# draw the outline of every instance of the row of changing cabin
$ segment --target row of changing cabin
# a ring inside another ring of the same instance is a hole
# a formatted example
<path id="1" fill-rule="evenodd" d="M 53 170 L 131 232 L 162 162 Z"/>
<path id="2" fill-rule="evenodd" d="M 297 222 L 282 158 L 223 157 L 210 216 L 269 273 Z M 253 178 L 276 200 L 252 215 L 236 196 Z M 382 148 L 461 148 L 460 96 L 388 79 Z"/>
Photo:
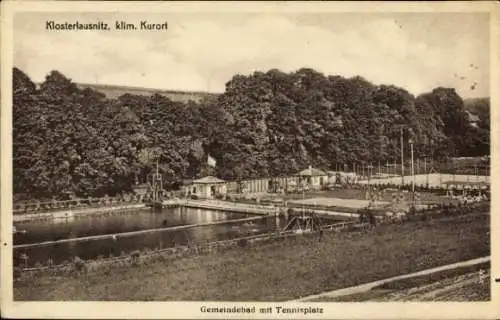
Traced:
<path id="1" fill-rule="evenodd" d="M 277 192 L 285 190 L 290 191 L 296 190 L 300 187 L 307 187 L 304 189 L 315 190 L 323 189 L 325 186 L 337 183 L 355 182 L 359 179 L 354 172 L 339 172 L 329 171 L 327 172 L 310 167 L 292 176 L 243 180 L 239 182 L 235 181 L 227 181 L 211 176 L 209 176 L 193 181 L 188 185 L 184 187 L 184 194 L 187 196 L 195 195 L 201 198 L 212 198 L 218 195 L 224 195 L 230 193 L 260 193 Z M 442 183 L 449 189 L 466 189 L 471 188 L 476 189 L 487 189 L 489 184 L 485 182 L 455 182 L 449 181 Z"/>
<path id="2" fill-rule="evenodd" d="M 354 173 L 325 172 L 321 170 L 310 167 L 293 176 L 287 177 L 281 177 L 243 180 L 239 182 L 235 181 L 227 182 L 221 179 L 212 176 L 208 176 L 194 181 L 190 184 L 184 187 L 184 191 L 186 195 L 195 195 L 204 198 L 211 198 L 218 194 L 237 193 L 258 193 L 277 192 L 280 190 L 293 190 L 300 186 L 307 186 L 307 188 L 314 190 L 318 190 L 329 184 L 335 183 L 337 178 L 337 174 L 350 177 Z"/>

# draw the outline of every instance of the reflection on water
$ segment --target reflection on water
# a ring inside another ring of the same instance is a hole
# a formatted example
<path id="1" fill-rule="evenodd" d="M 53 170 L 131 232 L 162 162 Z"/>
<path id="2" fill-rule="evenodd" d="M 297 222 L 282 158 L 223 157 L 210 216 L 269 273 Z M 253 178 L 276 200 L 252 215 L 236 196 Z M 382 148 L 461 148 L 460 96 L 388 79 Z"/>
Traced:
<path id="1" fill-rule="evenodd" d="M 32 247 L 14 249 L 14 265 L 24 265 L 24 261 L 20 258 L 23 253 L 29 257 L 27 262 L 28 266 L 32 266 L 39 262 L 45 265 L 50 257 L 56 264 L 71 260 L 77 256 L 83 259 L 93 259 L 100 257 L 118 256 L 122 254 L 128 254 L 135 250 L 168 248 L 178 245 L 183 245 L 228 239 L 275 231 L 278 224 L 280 229 L 286 225 L 287 221 L 283 218 L 268 217 L 250 222 L 239 222 L 208 226 L 194 227 L 182 230 L 171 230 L 147 233 L 114 239 L 104 239 L 75 242 L 69 242 Z M 199 224 L 245 218 L 250 216 L 243 214 L 199 209 L 181 208 L 157 210 L 146 210 L 131 212 L 124 212 L 107 216 L 88 216 L 62 220 L 29 222 L 16 224 L 17 230 L 26 230 L 26 234 L 15 234 L 14 244 L 25 244 L 62 239 L 83 237 L 93 235 L 115 234 L 125 232 L 185 225 Z"/>
<path id="2" fill-rule="evenodd" d="M 14 265 L 25 264 L 19 257 L 24 253 L 29 257 L 27 265 L 32 266 L 38 262 L 45 264 L 51 258 L 57 264 L 70 260 L 77 256 L 83 259 L 92 259 L 98 257 L 118 256 L 123 253 L 129 253 L 134 250 L 166 248 L 181 245 L 227 239 L 276 230 L 275 218 L 265 218 L 251 222 L 237 222 L 239 223 L 195 227 L 182 230 L 174 230 L 139 234 L 134 236 L 111 239 L 106 239 L 61 243 L 34 247 L 20 248 L 14 250 Z M 160 210 L 147 210 L 132 212 L 124 212 L 107 216 L 89 216 L 68 220 L 41 221 L 20 223 L 16 224 L 17 230 L 27 230 L 24 234 L 15 234 L 14 244 L 25 244 L 62 239 L 108 234 L 185 225 L 201 224 L 213 222 L 245 218 L 250 216 L 244 214 L 198 209 L 180 208 Z"/>
<path id="3" fill-rule="evenodd" d="M 221 212 L 209 210 L 182 208 L 171 208 L 156 211 L 150 210 L 113 212 L 108 215 L 85 216 L 77 218 L 65 219 L 58 219 L 50 221 L 37 221 L 16 223 L 15 227 L 19 230 L 26 230 L 26 233 L 19 233 L 14 235 L 14 244 L 21 244 L 34 243 L 64 239 L 106 234 L 111 234 L 141 230 L 170 227 L 184 225 L 206 223 L 225 220 L 243 218 L 248 216 L 243 214 Z"/>
<path id="4" fill-rule="evenodd" d="M 242 236 L 265 232 L 274 228 L 271 224 L 274 219 L 259 220 L 253 225 L 244 225 L 240 223 L 237 228 L 230 224 L 219 225 L 191 228 L 182 230 L 148 233 L 138 235 L 130 237 L 117 238 L 116 240 L 107 239 L 81 242 L 70 242 L 46 246 L 15 249 L 15 264 L 25 263 L 19 259 L 21 254 L 25 253 L 29 256 L 28 265 L 34 265 L 37 261 L 45 263 L 50 256 L 57 265 L 65 260 L 70 260 L 77 256 L 83 259 L 89 259 L 99 257 L 118 256 L 123 253 L 129 253 L 135 250 L 141 250 L 145 248 L 158 249 L 172 247 L 178 245 L 186 245 L 190 243 L 199 243 L 234 238 Z"/>

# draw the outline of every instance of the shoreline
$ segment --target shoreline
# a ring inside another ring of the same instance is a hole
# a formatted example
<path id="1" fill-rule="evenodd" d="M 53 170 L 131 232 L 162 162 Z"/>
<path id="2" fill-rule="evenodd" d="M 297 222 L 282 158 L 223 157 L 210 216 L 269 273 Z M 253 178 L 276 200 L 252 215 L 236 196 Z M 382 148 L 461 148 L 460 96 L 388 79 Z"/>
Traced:
<path id="1" fill-rule="evenodd" d="M 282 208 L 275 206 L 267 205 L 251 204 L 217 200 L 199 200 L 177 199 L 175 200 L 167 200 L 162 203 L 163 207 L 176 207 L 181 206 L 194 209 L 223 211 L 227 211 L 246 214 L 250 214 L 264 216 L 273 216 L 277 214 L 282 214 Z M 136 209 L 146 209 L 150 207 L 143 203 L 141 204 L 129 204 L 104 207 L 69 209 L 50 212 L 22 214 L 13 215 L 13 222 L 25 222 L 58 219 L 71 219 L 77 216 L 87 216 L 104 214 L 110 211 L 114 211 Z M 337 216 L 342 216 L 354 218 L 359 215 L 355 213 L 351 213 L 332 211 L 310 208 L 308 210 L 314 211 L 322 215 Z M 290 208 L 294 211 L 300 211 L 300 208 Z"/>
<path id="2" fill-rule="evenodd" d="M 143 209 L 148 208 L 145 204 L 132 204 L 109 206 L 103 207 L 87 208 L 69 209 L 49 212 L 39 213 L 17 214 L 13 214 L 12 217 L 13 222 L 24 222 L 44 220 L 61 219 L 68 219 L 75 218 L 75 216 L 82 216 L 104 214 L 107 212 L 112 211 L 135 209 Z"/>
<path id="3" fill-rule="evenodd" d="M 230 300 L 259 300 L 265 297 L 274 301 L 289 301 L 359 285 L 359 275 L 367 283 L 490 255 L 486 231 L 490 227 L 480 211 L 461 216 L 425 221 L 416 220 L 402 225 L 384 224 L 372 229 L 361 229 L 351 232 L 326 232 L 320 242 L 316 234 L 263 239 L 231 240 L 210 244 L 202 244 L 192 247 L 181 247 L 165 249 L 160 252 L 145 251 L 128 253 L 112 260 L 87 260 L 83 263 L 72 262 L 57 269 L 46 267 L 42 270 L 18 270 L 14 287 L 16 300 L 23 301 L 32 299 L 55 300 L 68 295 L 68 287 L 74 297 L 81 300 L 96 299 L 113 294 L 125 300 L 142 300 L 199 299 L 204 296 L 215 296 Z M 377 263 L 381 257 L 373 252 L 366 252 L 366 248 L 372 246 L 374 242 L 385 244 L 390 247 L 380 252 L 395 262 L 388 265 Z M 439 246 L 435 247 L 427 241 L 429 234 L 437 235 Z M 320 265 L 315 263 L 304 265 L 304 261 L 320 258 L 324 262 Z M 124 286 L 135 288 L 140 284 L 141 292 L 124 290 Z M 250 292 L 244 289 L 253 284 L 259 292 Z M 81 289 L 81 281 L 86 281 L 89 291 Z M 284 289 L 276 290 L 276 281 L 283 283 Z M 393 255 L 395 248 L 405 249 L 399 254 Z M 47 280 L 55 277 L 59 280 L 48 285 Z M 234 288 L 234 281 L 242 282 L 243 286 Z M 291 277 L 300 282 L 280 281 Z M 312 279 L 303 277 L 304 271 L 312 275 Z M 270 257 L 275 259 L 273 265 L 268 264 Z M 197 280 L 186 284 L 185 278 Z M 257 270 L 263 277 L 255 277 Z M 353 264 L 360 257 L 362 262 Z M 310 250 L 313 243 L 316 249 Z M 449 223 L 450 218 L 456 223 Z M 456 231 L 461 229 L 460 236 Z"/>

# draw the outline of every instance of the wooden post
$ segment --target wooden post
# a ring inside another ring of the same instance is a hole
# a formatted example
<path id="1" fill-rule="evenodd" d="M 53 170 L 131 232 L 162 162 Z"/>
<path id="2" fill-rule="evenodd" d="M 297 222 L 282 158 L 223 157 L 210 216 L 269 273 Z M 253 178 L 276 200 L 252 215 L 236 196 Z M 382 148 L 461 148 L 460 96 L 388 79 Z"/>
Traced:
<path id="1" fill-rule="evenodd" d="M 21 258 L 24 262 L 25 269 L 27 269 L 29 257 L 28 256 L 26 253 L 23 253 L 21 256 Z"/>
<path id="2" fill-rule="evenodd" d="M 401 151 L 400 149 L 401 155 L 401 182 L 402 188 L 404 185 L 404 148 L 403 143 L 404 145 L 403 133 L 403 129 L 401 126 L 400 131 L 400 135 Z"/>
<path id="3" fill-rule="evenodd" d="M 393 173 L 394 176 L 397 176 L 397 160 L 395 156 L 394 160 Z"/>
<path id="4" fill-rule="evenodd" d="M 426 155 L 424 158 L 424 169 L 426 176 L 426 186 L 428 186 L 429 182 L 429 173 L 427 172 L 426 163 Z"/>

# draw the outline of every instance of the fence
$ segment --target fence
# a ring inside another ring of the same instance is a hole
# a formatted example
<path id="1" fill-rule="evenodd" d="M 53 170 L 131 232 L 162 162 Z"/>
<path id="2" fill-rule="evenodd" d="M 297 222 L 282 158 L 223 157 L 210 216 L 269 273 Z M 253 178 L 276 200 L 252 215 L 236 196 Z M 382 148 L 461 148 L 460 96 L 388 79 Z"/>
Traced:
<path id="1" fill-rule="evenodd" d="M 415 159 L 413 165 L 415 174 L 438 173 L 460 174 L 465 175 L 488 176 L 490 175 L 491 169 L 489 162 L 481 161 L 462 161 L 456 160 L 440 161 L 425 159 Z M 351 170 L 358 176 L 364 179 L 368 179 L 369 176 L 377 177 L 378 176 L 402 176 L 402 170 L 405 175 L 411 175 L 411 160 L 404 161 L 403 171 L 400 160 L 395 162 L 380 162 L 359 165 L 353 164 Z"/>

